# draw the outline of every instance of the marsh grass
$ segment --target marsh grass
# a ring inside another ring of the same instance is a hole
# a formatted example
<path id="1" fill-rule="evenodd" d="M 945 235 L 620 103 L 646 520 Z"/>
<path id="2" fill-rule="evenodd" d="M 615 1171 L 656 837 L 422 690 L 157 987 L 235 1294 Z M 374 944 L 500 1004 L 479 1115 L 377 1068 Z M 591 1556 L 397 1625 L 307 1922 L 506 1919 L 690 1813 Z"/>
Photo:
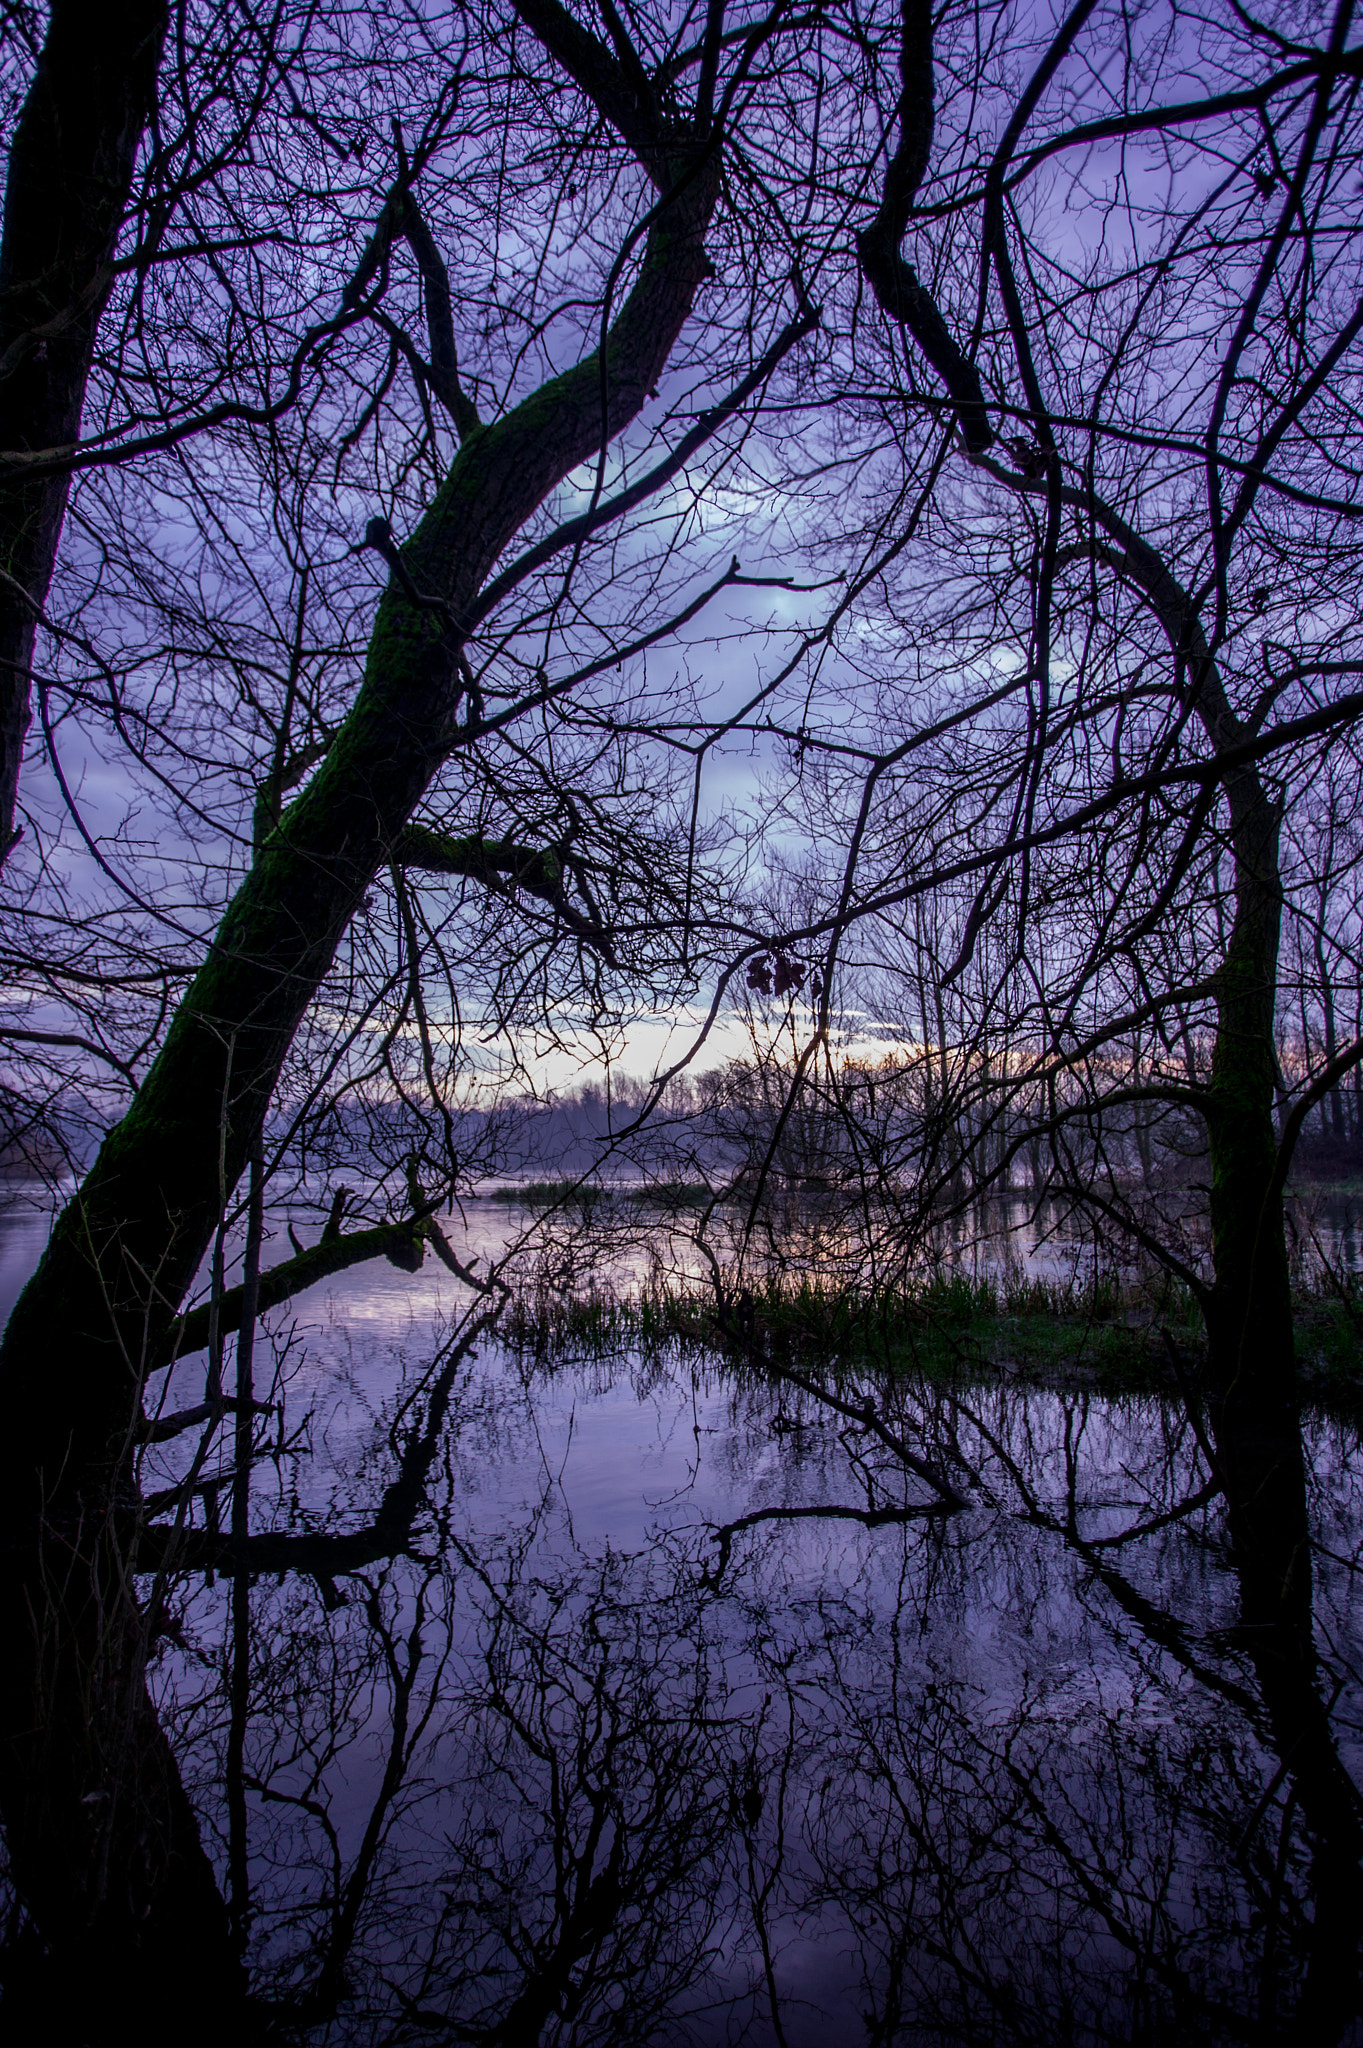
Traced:
<path id="1" fill-rule="evenodd" d="M 1114 1393 L 1164 1392 L 1173 1384 L 1167 1338 L 1195 1365 L 1204 1344 L 1201 1314 L 1189 1290 L 1160 1276 L 1132 1280 L 1108 1271 L 1089 1276 L 1042 1277 L 1011 1270 L 983 1274 L 937 1269 L 909 1286 L 855 1289 L 811 1276 L 771 1276 L 718 1298 L 714 1290 L 659 1278 L 623 1290 L 599 1282 L 571 1292 L 537 1284 L 515 1295 L 501 1327 L 520 1356 L 548 1365 L 636 1354 L 700 1355 L 827 1369 L 876 1369 L 946 1382 L 1013 1381 L 1053 1387 L 1087 1385 Z M 1363 1280 L 1335 1272 L 1301 1281 L 1297 1297 L 1297 1354 L 1304 1394 L 1333 1407 L 1363 1408 Z"/>
<path id="2" fill-rule="evenodd" d="M 667 1211 L 702 1208 L 714 1200 L 714 1191 L 703 1182 L 662 1181 L 641 1183 L 604 1183 L 566 1179 L 553 1179 L 501 1185 L 484 1190 L 484 1200 L 530 1207 L 563 1206 L 573 1210 L 637 1203 Z"/>
<path id="3" fill-rule="evenodd" d="M 1315 1285 L 1297 1289 L 1296 1334 L 1298 1366 L 1305 1391 L 1324 1402 L 1363 1410 L 1363 1276 L 1329 1268 Z"/>
<path id="4" fill-rule="evenodd" d="M 515 1349 L 546 1361 L 610 1356 L 622 1350 L 703 1350 L 796 1363 L 871 1366 L 948 1377 L 989 1375 L 998 1370 L 1052 1377 L 1068 1366 L 1149 1379 L 1154 1308 L 1110 1275 L 1069 1279 L 937 1271 L 908 1286 L 854 1289 L 809 1276 L 770 1276 L 749 1287 L 728 1289 L 722 1302 L 714 1290 L 658 1279 L 624 1291 L 600 1282 L 574 1292 L 538 1285 L 523 1289 L 512 1302 L 501 1328 Z M 1196 1333 L 1196 1308 L 1181 1292 L 1166 1288 L 1162 1322 L 1187 1341 Z"/>

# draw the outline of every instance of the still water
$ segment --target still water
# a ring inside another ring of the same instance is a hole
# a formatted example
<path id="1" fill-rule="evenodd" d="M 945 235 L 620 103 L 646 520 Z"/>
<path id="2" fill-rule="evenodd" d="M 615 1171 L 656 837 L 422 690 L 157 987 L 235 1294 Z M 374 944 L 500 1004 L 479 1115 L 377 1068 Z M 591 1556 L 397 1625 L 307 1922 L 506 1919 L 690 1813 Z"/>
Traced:
<path id="1" fill-rule="evenodd" d="M 431 1260 L 413 1277 L 378 1262 L 326 1283 L 273 1320 L 255 1375 L 273 1410 L 257 1423 L 248 1655 L 233 1656 L 229 1581 L 210 1569 L 225 1490 L 195 1486 L 169 1572 L 169 1622 L 152 1671 L 159 1705 L 248 1943 L 255 1985 L 305 2041 L 370 2044 L 435 2040 L 815 2048 L 815 2044 L 1363 2041 L 1356 2000 L 1357 1794 L 1363 1768 L 1363 1496 L 1356 1429 L 1308 1417 L 1317 1663 L 1287 1673 L 1239 1622 L 1241 1594 L 1191 1422 L 1171 1404 L 1022 1389 L 840 1388 L 838 1409 L 805 1386 L 674 1356 L 534 1366 L 469 1327 L 469 1294 Z M 191 1471 L 197 1436 L 148 1448 L 145 1491 L 225 1473 L 230 1455 Z M 41 1222 L 14 1211 L 0 1230 L 0 1280 L 15 1285 L 41 1246 Z M 202 1398 L 202 1359 L 176 1369 L 167 1409 Z M 914 1463 L 943 1476 L 966 1505 L 949 1512 Z M 482 1211 L 485 1253 L 517 1223 Z"/>

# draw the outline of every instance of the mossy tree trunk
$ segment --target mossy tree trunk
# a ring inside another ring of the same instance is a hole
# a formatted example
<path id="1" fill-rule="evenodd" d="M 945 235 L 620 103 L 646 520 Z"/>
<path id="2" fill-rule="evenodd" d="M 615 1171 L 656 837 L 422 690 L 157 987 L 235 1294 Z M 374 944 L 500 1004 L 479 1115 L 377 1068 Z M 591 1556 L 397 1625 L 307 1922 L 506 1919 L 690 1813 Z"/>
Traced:
<path id="1" fill-rule="evenodd" d="M 1278 1173 L 1276 1010 L 1278 954 L 1283 896 L 1279 860 L 1280 809 L 1252 776 L 1252 787 L 1231 823 L 1235 910 L 1226 953 L 1217 977 L 1217 1025 L 1206 1113 L 1211 1173 L 1210 1217 L 1214 1270 L 1205 1312 L 1208 1341 L 1208 1384 L 1233 1542 L 1242 1561 L 1246 1605 L 1258 1601 L 1262 1623 L 1309 1619 L 1310 1559 L 1306 1535 L 1305 1482 L 1298 1414 L 1292 1305 L 1282 1197 Z M 1265 1571 L 1254 1568 L 1260 1555 L 1277 1561 Z M 1299 1533 L 1284 1549 L 1283 1536 L 1288 1530 Z"/>
<path id="2" fill-rule="evenodd" d="M 260 847 L 128 1113 L 111 1131 L 79 1190 L 56 1224 L 45 1255 L 11 1316 L 0 1351 L 0 1383 L 11 1406 L 10 1456 L 20 1485 L 40 1478 L 48 1507 L 115 1470 L 124 1455 L 144 1374 L 163 1360 L 166 1336 L 211 1240 L 220 1208 L 219 1137 L 223 1137 L 229 1191 L 238 1179 L 300 1021 L 327 973 L 340 939 L 377 873 L 393 859 L 409 819 L 444 759 L 478 735 L 458 721 L 463 687 L 455 636 L 412 605 L 395 578 L 381 600 L 356 701 L 311 783 Z M 636 415 L 661 373 L 709 268 L 703 240 L 717 181 L 704 172 L 658 213 L 635 284 L 609 333 L 604 371 L 595 355 L 542 387 L 501 422 L 479 428 L 462 444 L 436 499 L 401 554 L 414 585 L 441 597 L 457 617 L 472 602 L 493 564 L 548 493 L 601 444 L 603 419 L 612 436 Z M 30 1369 L 50 1351 L 54 1330 L 61 1331 L 66 1363 L 58 1399 L 51 1376 Z"/>
<path id="3" fill-rule="evenodd" d="M 199 1971 L 208 1997 L 241 2011 L 242 1984 L 208 1862 L 143 1683 L 147 1631 L 120 1538 L 146 1374 L 166 1360 L 177 1313 L 212 1238 L 223 1196 L 240 1178 L 296 1031 L 374 877 L 392 860 L 418 801 L 453 748 L 477 745 L 477 723 L 461 720 L 460 640 L 444 616 L 410 602 L 409 588 L 438 597 L 458 620 L 509 543 L 557 484 L 636 416 L 661 375 L 710 267 L 703 242 L 719 189 L 717 157 L 708 138 L 644 105 L 615 58 L 551 0 L 522 0 L 522 18 L 631 146 L 659 192 L 634 283 L 611 324 L 604 350 L 548 382 L 499 422 L 470 430 L 379 605 L 361 685 L 350 713 L 309 786 L 264 838 L 135 1098 L 62 1215 L 3 1336 L 0 1370 L 7 1410 L 2 1473 L 10 1546 L 0 1788 L 16 1871 L 47 1943 L 86 1967 L 91 1945 L 119 1962 L 124 1987 L 170 1966 Z"/>
<path id="4" fill-rule="evenodd" d="M 1231 928 L 1216 980 L 1216 1027 L 1210 1078 L 1202 1099 L 1211 1170 L 1210 1219 L 1213 1277 L 1203 1302 L 1208 1341 L 1208 1389 L 1214 1408 L 1218 1457 L 1236 1551 L 1282 1557 L 1281 1531 L 1305 1528 L 1305 1486 L 1299 1427 L 1291 1297 L 1275 1114 L 1278 1074 L 1275 1029 L 1283 891 L 1280 861 L 1281 809 L 1252 765 L 1234 765 L 1222 775 L 1233 898 Z M 1093 512 L 1116 546 L 1095 541 L 1087 550 L 1137 588 L 1159 618 L 1179 672 L 1181 697 L 1218 752 L 1240 746 L 1250 735 L 1234 712 L 1189 595 L 1156 552 L 1100 500 L 1066 491 L 1068 501 Z M 1309 1615 L 1310 1573 L 1304 1537 L 1289 1573 L 1257 1577 L 1267 1620 Z"/>

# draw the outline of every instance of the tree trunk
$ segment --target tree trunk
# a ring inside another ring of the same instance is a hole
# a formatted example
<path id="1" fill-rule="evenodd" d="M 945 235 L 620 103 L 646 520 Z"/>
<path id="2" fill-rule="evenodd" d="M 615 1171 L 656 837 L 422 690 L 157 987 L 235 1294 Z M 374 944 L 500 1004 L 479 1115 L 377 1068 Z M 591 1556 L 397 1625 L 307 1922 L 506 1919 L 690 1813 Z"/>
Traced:
<path id="1" fill-rule="evenodd" d="M 1218 978 L 1217 1028 L 1207 1118 L 1211 1164 L 1210 1213 L 1215 1280 L 1207 1306 L 1208 1378 L 1233 1543 L 1239 1555 L 1263 1556 L 1266 1545 L 1285 1560 L 1283 1576 L 1260 1572 L 1252 1580 L 1264 1625 L 1309 1614 L 1309 1550 L 1304 1542 L 1283 1551 L 1278 1532 L 1304 1526 L 1304 1478 L 1297 1407 L 1292 1305 L 1281 1193 L 1277 1181 L 1275 1006 L 1282 899 L 1278 852 L 1280 812 L 1253 776 L 1251 789 L 1232 799 L 1235 912 L 1227 951 Z"/>
<path id="2" fill-rule="evenodd" d="M 1217 980 L 1217 1029 L 1206 1112 L 1212 1176 L 1210 1215 L 1214 1279 L 1207 1308 L 1208 1378 L 1233 1543 L 1256 1548 L 1260 1521 L 1270 1531 L 1296 1516 L 1304 1495 L 1289 1271 L 1277 1164 L 1275 1008 L 1283 894 L 1279 854 L 1281 812 L 1252 766 L 1235 766 L 1222 774 L 1233 866 L 1234 911 Z M 1184 699 L 1215 750 L 1242 743 L 1247 731 L 1233 710 L 1190 597 L 1154 549 L 1096 496 L 1084 497 L 1065 488 L 1065 501 L 1094 515 L 1115 546 L 1091 540 L 1087 550 L 1139 589 L 1160 621 L 1179 671 Z M 1309 1593 L 1309 1558 L 1303 1554 L 1269 1601 L 1272 1617 L 1294 1613 Z"/>
<path id="3" fill-rule="evenodd" d="M 43 1960 L 6 1984 L 5 2013 L 14 2037 L 54 2041 L 104 2042 L 129 2025 L 148 2042 L 169 2041 L 193 2014 L 194 2031 L 223 2044 L 251 2039 L 244 1975 L 230 1944 L 227 1917 L 193 1812 L 145 1685 L 147 1619 L 128 1591 L 127 1565 L 109 1519 L 67 1533 L 65 1542 L 33 1530 L 9 1546 L 0 1593 L 0 1798 L 14 1883 L 43 1943 Z"/>
<path id="4" fill-rule="evenodd" d="M 1266 1734 L 1284 1769 L 1312 1843 L 1312 1921 L 1305 1932 L 1306 1976 L 1291 2024 L 1279 2034 L 1273 2009 L 1260 2014 L 1270 2036 L 1311 2047 L 1339 2041 L 1358 2018 L 1363 1917 L 1363 1814 L 1358 1789 L 1340 1756 L 1321 1688 L 1313 1631 L 1310 1539 L 1300 1429 L 1293 1421 L 1294 1453 L 1283 1445 L 1284 1420 L 1277 1386 L 1246 1372 L 1238 1379 L 1234 1399 L 1223 1404 L 1218 1423 L 1218 1454 L 1241 1479 L 1232 1492 L 1243 1645 L 1252 1661 L 1266 1713 Z M 1246 1483 L 1261 1462 L 1264 1442 L 1274 1446 L 1270 1483 L 1261 1497 L 1246 1495 Z"/>
<path id="5" fill-rule="evenodd" d="M 9 159 L 0 261 L 0 452 L 9 453 L 65 447 L 78 439 L 96 332 L 114 277 L 110 258 L 129 197 L 138 146 L 154 105 L 157 70 L 168 17 L 165 0 L 130 0 L 118 7 L 89 0 L 53 0 L 45 46 L 15 132 Z M 15 805 L 30 704 L 36 610 L 46 602 L 67 504 L 69 473 L 24 482 L 0 462 L 0 566 L 8 580 L 0 583 L 0 863 L 13 843 Z"/>
<path id="6" fill-rule="evenodd" d="M 174 1318 L 211 1241 L 225 1187 L 237 1184 L 299 1023 L 322 983 L 342 934 L 443 761 L 456 746 L 477 744 L 477 727 L 456 724 L 462 691 L 457 634 L 407 597 L 403 584 L 442 599 L 455 618 L 464 613 L 500 555 L 553 488 L 636 415 L 661 376 L 709 267 L 703 240 L 718 192 L 718 158 L 692 138 L 670 164 L 660 129 L 651 154 L 629 133 L 651 176 L 677 179 L 677 192 L 657 205 L 635 283 L 609 330 L 605 350 L 545 385 L 499 423 L 469 433 L 379 606 L 357 700 L 311 783 L 263 841 L 135 1099 L 61 1217 L 0 1344 L 0 1381 L 7 1406 L 0 1483 L 15 1566 L 5 1610 L 7 1674 L 0 1695 L 0 1790 L 17 1878 L 49 1947 L 96 1954 L 138 2011 L 132 1979 L 200 1977 L 203 1995 L 182 2000 L 187 2013 L 237 1998 L 227 1920 L 142 1678 L 144 1626 L 131 1589 L 136 1562 L 119 1547 L 146 1374 L 167 1360 Z M 604 108 L 628 101 L 614 59 L 548 0 L 532 0 L 536 30 Z M 127 37 L 126 14 L 106 9 L 111 36 Z M 109 1825 L 90 1826 L 109 1792 Z"/>
<path id="7" fill-rule="evenodd" d="M 393 580 L 378 608 L 364 679 L 353 708 L 312 782 L 259 849 L 137 1095 L 54 1228 L 47 1251 L 12 1314 L 0 1351 L 0 1385 L 11 1408 L 4 1456 L 12 1486 L 30 1493 L 39 1478 L 46 1508 L 103 1482 L 125 1457 L 145 1374 L 163 1361 L 170 1326 L 211 1239 L 220 1212 L 219 1133 L 224 1135 L 227 1189 L 237 1183 L 298 1024 L 323 981 L 343 932 L 444 758 L 468 737 L 455 725 L 462 687 L 455 643 Z M 416 588 L 442 596 L 456 616 L 468 606 L 502 551 L 552 488 L 601 444 L 603 377 L 595 355 L 533 395 L 503 421 L 470 435 L 403 556 Z M 714 200 L 714 179 L 697 178 L 651 232 L 640 276 L 612 329 L 606 350 L 607 426 L 612 435 L 636 414 L 660 374 L 708 268 L 702 237 Z M 64 1371 L 48 1371 L 54 1330 L 62 1334 Z"/>
<path id="8" fill-rule="evenodd" d="M 1323 1051 L 1326 1062 L 1333 1061 L 1339 1049 L 1337 1018 L 1331 972 L 1324 941 L 1324 930 L 1328 901 L 1323 890 L 1314 947 L 1320 981 L 1324 1036 Z M 1337 1143 L 1342 1143 L 1346 1135 L 1344 1102 L 1341 1088 L 1337 1083 L 1328 1093 L 1322 1106 L 1322 1125 L 1328 1112 L 1330 1134 Z"/>

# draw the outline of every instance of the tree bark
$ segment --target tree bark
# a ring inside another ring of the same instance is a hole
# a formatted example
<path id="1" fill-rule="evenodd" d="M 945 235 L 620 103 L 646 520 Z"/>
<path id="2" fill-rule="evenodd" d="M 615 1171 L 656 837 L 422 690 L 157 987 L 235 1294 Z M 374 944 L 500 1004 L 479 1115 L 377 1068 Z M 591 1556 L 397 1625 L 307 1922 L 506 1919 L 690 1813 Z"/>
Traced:
<path id="1" fill-rule="evenodd" d="M 143 1680 L 145 1627 L 131 1587 L 138 1560 L 125 1554 L 114 1532 L 128 1527 L 131 1461 L 147 1373 L 172 1356 L 177 1312 L 213 1236 L 223 1194 L 238 1182 L 299 1023 L 322 983 L 342 934 L 378 871 L 397 859 L 412 812 L 453 747 L 477 743 L 477 725 L 458 718 L 463 688 L 457 620 L 543 497 L 634 418 L 660 377 L 710 267 L 703 242 L 720 184 L 710 146 L 637 104 L 614 58 L 550 0 L 526 0 L 529 24 L 607 116 L 628 105 L 623 133 L 660 188 L 637 277 L 597 354 L 546 384 L 501 421 L 469 433 L 379 604 L 362 684 L 350 713 L 309 786 L 264 837 L 145 1080 L 57 1225 L 0 1343 L 0 1380 L 8 1406 L 0 1469 L 9 1553 L 4 1608 L 6 1675 L 0 1690 L 0 1793 L 16 1876 L 48 1948 L 85 1972 L 93 1955 L 129 2015 L 172 1982 L 186 2011 L 245 2012 L 226 1914 Z M 108 26 L 90 37 L 127 39 L 126 13 L 106 9 Z M 442 613 L 411 603 L 411 587 L 442 599 Z M 48 570 L 59 524 L 45 527 Z"/>
<path id="2" fill-rule="evenodd" d="M 1291 1291 L 1278 1163 L 1275 1016 L 1283 894 L 1279 849 L 1281 813 L 1253 766 L 1238 766 L 1223 774 L 1235 899 L 1232 923 L 1217 981 L 1217 1019 L 1211 1076 L 1204 1103 L 1211 1169 L 1210 1218 L 1214 1281 L 1204 1307 L 1208 1341 L 1208 1382 L 1233 1544 L 1258 1555 L 1264 1538 L 1304 1514 L 1304 1480 L 1299 1424 Z M 1189 596 L 1154 550 L 1099 500 L 1083 499 L 1119 546 L 1111 550 L 1095 543 L 1091 550 L 1141 591 L 1160 620 L 1183 675 L 1185 698 L 1214 749 L 1233 747 L 1247 735 L 1231 706 Z M 1274 1609 L 1263 1621 L 1292 1617 L 1309 1598 L 1309 1555 L 1303 1552 L 1273 1595 Z M 1261 1574 L 1255 1582 L 1265 1595 L 1269 1581 Z"/>
<path id="3" fill-rule="evenodd" d="M 243 1971 L 230 1946 L 227 1917 L 194 1812 L 145 1684 L 147 1619 L 127 1589 L 127 1571 L 109 1519 L 101 1518 L 40 1544 L 10 1545 L 0 1589 L 0 1798 L 13 1881 L 43 1943 L 45 1955 L 17 1984 L 6 1978 L 5 2015 L 11 2038 L 103 2043 L 131 2028 L 135 2037 L 155 2044 L 178 2037 L 191 2013 L 196 2034 L 224 2044 L 253 2039 Z"/>
<path id="4" fill-rule="evenodd" d="M 0 450 L 20 452 L 66 446 L 78 440 L 97 327 L 115 278 L 111 258 L 130 194 L 137 151 L 154 105 L 157 70 L 169 13 L 164 0 L 131 0 L 119 8 L 86 0 L 53 0 L 45 45 L 15 133 L 9 159 L 0 261 Z M 38 610 L 46 602 L 65 514 L 70 474 L 51 475 L 31 482 L 0 470 L 0 665 L 0 863 L 13 843 L 15 806 L 31 696 L 31 676 Z"/>
<path id="5" fill-rule="evenodd" d="M 379 605 L 361 690 L 326 759 L 256 855 L 129 1111 L 109 1135 L 77 1194 L 57 1222 L 42 1261 L 11 1316 L 0 1351 L 0 1384 L 12 1405 L 8 1449 L 13 1484 L 29 1492 L 40 1474 L 47 1504 L 108 1477 L 123 1456 L 140 1386 L 165 1355 L 171 1323 L 207 1248 L 219 1214 L 218 1121 L 225 1121 L 226 1186 L 234 1188 L 298 1025 L 321 984 L 342 934 L 378 871 L 398 855 L 405 826 L 444 758 L 469 737 L 456 723 L 462 684 L 454 636 L 412 605 L 394 578 Z M 703 241 L 718 182 L 703 172 L 660 214 L 648 238 L 640 275 L 609 333 L 604 370 L 595 355 L 544 386 L 502 421 L 470 435 L 402 557 L 416 587 L 440 596 L 456 616 L 471 602 L 499 555 L 553 487 L 635 416 L 660 375 L 709 268 Z M 53 1330 L 60 1330 L 68 1366 L 58 1399 L 52 1375 L 32 1365 L 49 1357 Z"/>
<path id="6" fill-rule="evenodd" d="M 1210 1219 L 1214 1278 L 1206 1309 L 1208 1372 L 1233 1541 L 1257 1550 L 1256 1518 L 1263 1516 L 1270 1530 L 1295 1520 L 1304 1485 L 1298 1417 L 1292 1305 L 1278 1161 L 1275 1017 L 1283 894 L 1279 849 L 1281 810 L 1252 766 L 1238 766 L 1221 778 L 1229 816 L 1234 905 L 1231 928 L 1217 980 L 1217 1017 L 1211 1076 L 1204 1101 L 1211 1170 Z M 1159 618 L 1186 679 L 1185 697 L 1215 750 L 1244 739 L 1189 597 L 1155 552 L 1101 504 L 1098 515 L 1125 551 L 1094 549 L 1144 594 Z M 1309 1598 L 1309 1558 L 1301 1556 L 1299 1572 L 1278 1589 L 1287 1613 Z"/>
<path id="7" fill-rule="evenodd" d="M 1252 764 L 1224 771 L 1235 910 L 1217 981 L 1217 1018 L 1211 1077 L 1203 1101 L 1211 1165 L 1210 1219 L 1214 1281 L 1204 1305 L 1208 1342 L 1208 1384 L 1233 1544 L 1258 1555 L 1263 1541 L 1299 1516 L 1304 1493 L 1290 1280 L 1278 1162 L 1275 1017 L 1283 894 L 1279 849 L 1281 812 Z M 1180 673 L 1180 695 L 1215 751 L 1234 747 L 1248 736 L 1231 705 L 1190 596 L 1153 547 L 1097 495 L 1062 488 L 1062 502 L 1092 519 L 1100 533 L 1071 550 L 1101 561 L 1138 591 L 1158 618 Z M 1270 1620 L 1292 1617 L 1309 1601 L 1309 1558 L 1303 1553 L 1274 1593 Z M 990 472 L 1017 490 L 1044 490 L 990 463 Z M 1255 1582 L 1265 1596 L 1269 1580 L 1260 1574 Z"/>
<path id="8" fill-rule="evenodd" d="M 1231 934 L 1217 979 L 1217 1026 L 1206 1117 L 1211 1167 L 1210 1216 L 1215 1277 L 1206 1309 L 1209 1392 L 1231 1532 L 1237 1556 L 1275 1555 L 1284 1561 L 1281 1573 L 1253 1571 L 1245 1578 L 1246 1600 L 1260 1602 L 1257 1624 L 1305 1626 L 1310 1606 L 1310 1553 L 1306 1539 L 1283 1548 L 1280 1531 L 1305 1528 L 1305 1476 L 1300 1437 L 1291 1292 L 1281 1192 L 1277 1181 L 1278 1137 L 1274 1114 L 1277 1074 L 1274 1022 L 1283 893 L 1279 857 L 1280 811 L 1254 775 L 1250 802 L 1232 816 L 1235 905 Z"/>

